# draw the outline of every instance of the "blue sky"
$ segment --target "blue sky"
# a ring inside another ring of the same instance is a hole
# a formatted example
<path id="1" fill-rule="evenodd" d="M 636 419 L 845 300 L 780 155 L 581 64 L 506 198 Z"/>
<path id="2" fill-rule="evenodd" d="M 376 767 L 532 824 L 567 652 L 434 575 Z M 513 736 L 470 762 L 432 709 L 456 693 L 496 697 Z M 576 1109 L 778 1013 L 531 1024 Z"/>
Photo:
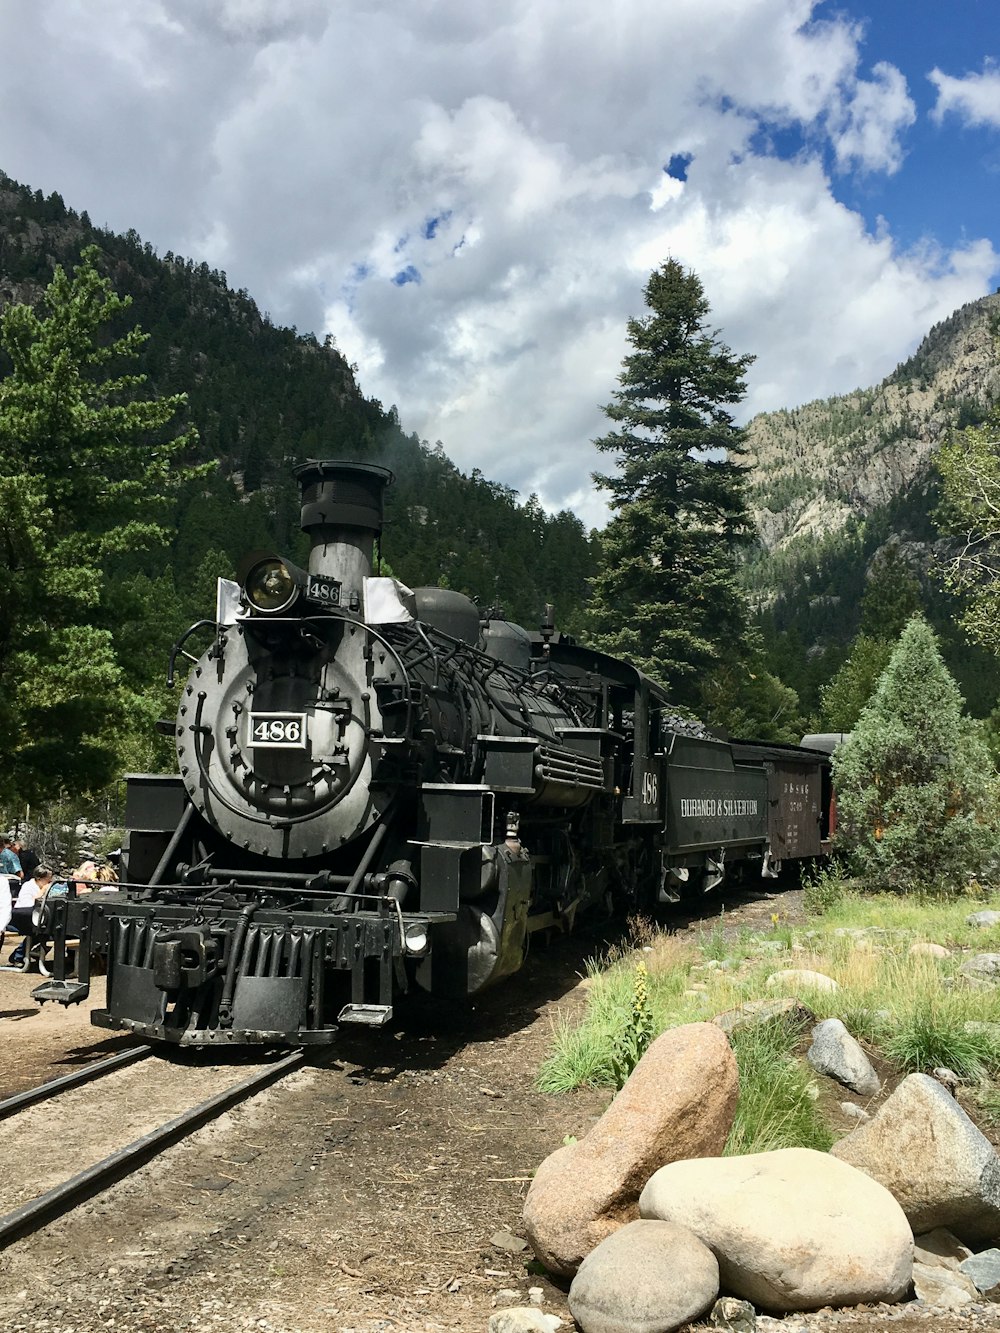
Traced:
<path id="1" fill-rule="evenodd" d="M 902 245 L 912 244 L 929 234 L 948 247 L 972 236 L 990 236 L 1000 250 L 998 211 L 1000 200 L 1000 135 L 995 127 L 966 125 L 953 112 L 937 123 L 931 118 L 938 99 L 938 89 L 928 76 L 936 68 L 956 78 L 983 73 L 986 58 L 1000 59 L 1000 8 L 991 0 L 872 0 L 868 5 L 820 5 L 816 15 L 844 13 L 864 24 L 863 59 L 890 59 L 907 78 L 909 93 L 916 106 L 917 120 L 905 137 L 906 157 L 902 169 L 890 176 L 852 177 L 839 185 L 838 194 L 875 224 L 879 213 L 892 222 L 894 234 Z"/>
<path id="2" fill-rule="evenodd" d="M 608 402 L 649 271 L 672 256 L 702 278 L 715 324 L 734 351 L 754 353 L 743 417 L 876 383 L 911 352 L 934 323 L 1000 284 L 1000 12 L 991 0 L 597 0 L 506 0 L 502 7 L 429 0 L 27 0 L 0 7 L 0 169 L 35 188 L 58 192 L 97 222 L 222 269 L 278 321 L 336 339 L 368 394 L 397 407 L 405 428 L 442 445 L 457 464 L 599 523 L 605 512 L 591 480 Z M 664 174 L 666 163 L 686 161 L 683 181 Z"/>

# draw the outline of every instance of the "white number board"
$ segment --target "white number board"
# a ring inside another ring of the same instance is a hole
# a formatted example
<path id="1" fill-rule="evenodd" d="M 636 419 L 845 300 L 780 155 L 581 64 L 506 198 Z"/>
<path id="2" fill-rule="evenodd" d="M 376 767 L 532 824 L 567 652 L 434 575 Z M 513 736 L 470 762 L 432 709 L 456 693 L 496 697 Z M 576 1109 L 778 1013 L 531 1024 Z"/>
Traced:
<path id="1" fill-rule="evenodd" d="M 250 725 L 249 746 L 256 748 L 306 748 L 306 715 L 302 713 L 266 712 L 251 712 L 250 717 Z"/>

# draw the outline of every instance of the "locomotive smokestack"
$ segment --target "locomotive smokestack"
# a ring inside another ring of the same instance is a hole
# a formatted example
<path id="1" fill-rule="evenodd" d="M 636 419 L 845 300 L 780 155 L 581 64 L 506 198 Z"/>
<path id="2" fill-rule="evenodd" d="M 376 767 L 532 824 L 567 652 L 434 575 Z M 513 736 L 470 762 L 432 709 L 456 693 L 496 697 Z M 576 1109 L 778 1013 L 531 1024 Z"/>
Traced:
<path id="1" fill-rule="evenodd" d="M 358 606 L 364 577 L 371 575 L 374 541 L 382 532 L 384 489 L 394 479 L 391 470 L 377 465 L 354 462 L 309 460 L 293 469 L 301 490 L 301 528 L 310 538 L 309 572 L 338 580 L 342 585 L 342 604 Z"/>

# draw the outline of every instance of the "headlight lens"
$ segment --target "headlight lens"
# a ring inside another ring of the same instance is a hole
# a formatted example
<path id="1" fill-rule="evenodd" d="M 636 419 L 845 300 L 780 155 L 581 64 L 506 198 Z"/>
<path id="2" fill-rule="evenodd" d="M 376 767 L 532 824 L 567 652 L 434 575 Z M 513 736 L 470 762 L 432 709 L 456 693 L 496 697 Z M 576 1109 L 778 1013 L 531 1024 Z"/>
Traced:
<path id="1" fill-rule="evenodd" d="M 299 591 L 298 583 L 285 563 L 275 556 L 261 562 L 251 570 L 244 585 L 244 592 L 248 601 L 256 610 L 267 613 L 281 612 L 289 607 L 297 598 Z"/>
<path id="2" fill-rule="evenodd" d="M 406 925 L 404 932 L 403 941 L 406 952 L 412 956 L 419 956 L 426 953 L 429 944 L 426 923 L 420 922 L 413 922 Z"/>

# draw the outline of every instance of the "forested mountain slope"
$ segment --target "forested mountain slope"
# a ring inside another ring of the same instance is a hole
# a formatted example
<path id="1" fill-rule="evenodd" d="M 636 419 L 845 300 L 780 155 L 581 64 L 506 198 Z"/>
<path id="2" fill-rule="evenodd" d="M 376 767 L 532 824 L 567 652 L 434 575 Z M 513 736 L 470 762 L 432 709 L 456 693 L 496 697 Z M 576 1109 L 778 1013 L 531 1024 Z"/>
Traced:
<path id="1" fill-rule="evenodd" d="M 844 527 L 848 520 L 866 517 L 903 495 L 925 472 L 927 461 L 949 430 L 982 421 L 1000 396 L 1000 357 L 996 348 L 1000 325 L 1000 293 L 966 305 L 931 330 L 914 355 L 878 386 L 791 409 L 759 415 L 749 425 L 749 443 L 754 465 L 750 495 L 764 550 L 786 549 L 802 538 L 814 540 Z"/>
<path id="2" fill-rule="evenodd" d="M 116 574 L 119 586 L 139 575 L 172 582 L 186 615 L 205 614 L 192 595 L 207 598 L 215 573 L 229 573 L 245 550 L 266 545 L 294 553 L 301 548 L 291 464 L 306 457 L 340 457 L 381 462 L 393 469 L 397 479 L 389 494 L 383 551 L 396 575 L 412 585 L 442 582 L 469 593 L 485 607 L 498 600 L 508 614 L 534 625 L 545 601 L 555 602 L 561 623 L 571 623 L 581 607 L 592 562 L 591 542 L 581 522 L 570 512 L 548 515 L 533 496 L 526 501 L 476 472 L 466 477 L 451 463 L 440 445 L 432 447 L 404 431 L 395 410 L 362 396 L 351 368 L 336 348 L 292 329 L 276 327 L 245 290 L 232 291 L 224 274 L 169 252 L 162 258 L 132 230 L 123 237 L 92 225 L 86 213 L 77 214 L 56 194 L 46 197 L 0 174 L 0 309 L 10 301 L 35 303 L 57 264 L 72 269 L 85 245 L 97 244 L 106 258 L 105 269 L 116 290 L 134 301 L 127 318 L 150 334 L 139 367 L 148 377 L 147 394 L 186 393 L 201 438 L 196 461 L 217 460 L 218 472 L 186 493 L 175 517 L 177 535 L 166 570 L 162 556 L 123 562 Z"/>
<path id="3" fill-rule="evenodd" d="M 931 330 L 914 355 L 875 387 L 754 418 L 749 427 L 750 498 L 761 541 L 746 570 L 746 580 L 763 614 L 785 678 L 812 704 L 817 686 L 833 672 L 859 628 L 860 610 L 877 556 L 891 547 L 920 585 L 922 607 L 940 633 L 948 662 L 977 711 L 990 711 L 999 682 L 995 664 L 980 650 L 971 649 L 954 624 L 956 605 L 943 591 L 934 564 L 942 543 L 934 520 L 939 498 L 932 457 L 951 431 L 983 421 L 1000 399 L 1000 292 L 966 305 Z"/>

